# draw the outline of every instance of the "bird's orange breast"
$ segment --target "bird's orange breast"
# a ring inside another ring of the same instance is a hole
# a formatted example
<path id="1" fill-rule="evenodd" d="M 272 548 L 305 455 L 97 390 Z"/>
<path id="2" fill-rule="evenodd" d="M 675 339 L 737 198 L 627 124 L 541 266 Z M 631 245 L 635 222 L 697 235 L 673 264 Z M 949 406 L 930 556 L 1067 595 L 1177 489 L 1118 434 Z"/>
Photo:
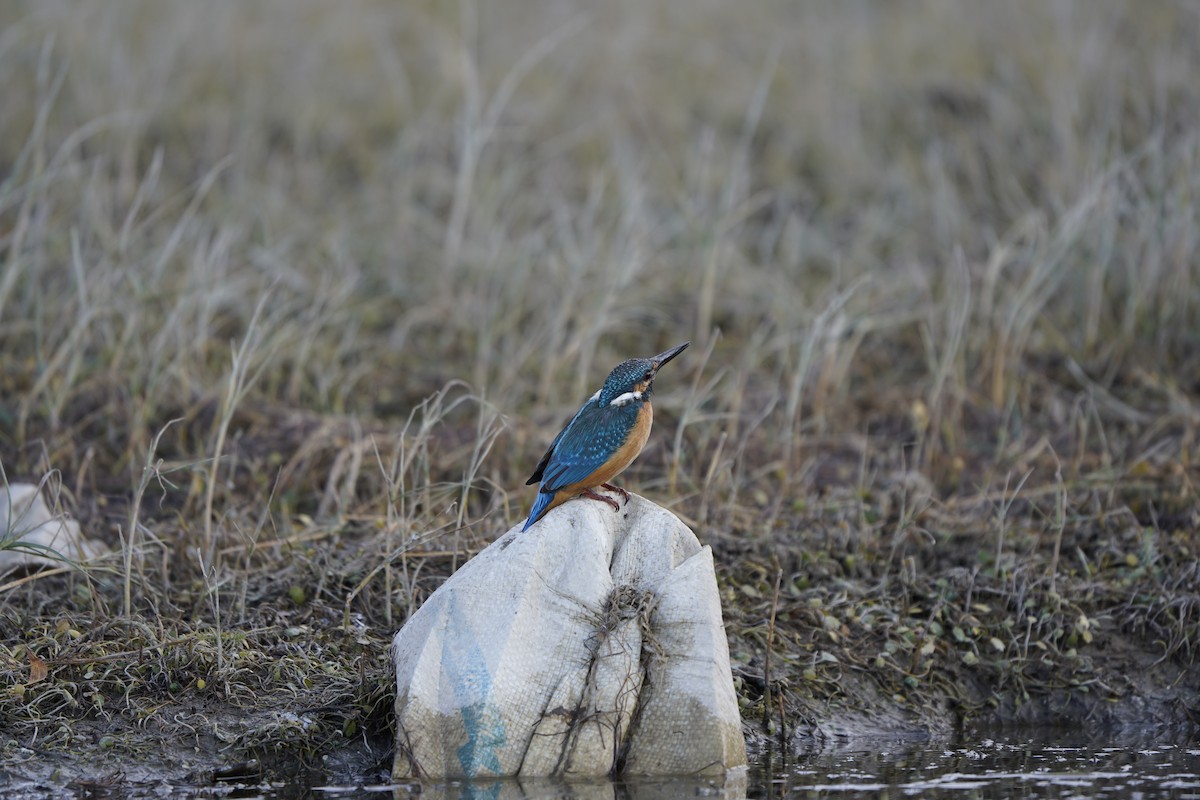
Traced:
<path id="1" fill-rule="evenodd" d="M 645 401 L 640 409 L 635 423 L 625 441 L 598 469 L 585 479 L 562 488 L 556 494 L 555 501 L 547 508 L 551 508 L 589 489 L 611 481 L 631 464 L 641 452 L 648 440 L 652 425 L 653 414 L 651 404 Z"/>

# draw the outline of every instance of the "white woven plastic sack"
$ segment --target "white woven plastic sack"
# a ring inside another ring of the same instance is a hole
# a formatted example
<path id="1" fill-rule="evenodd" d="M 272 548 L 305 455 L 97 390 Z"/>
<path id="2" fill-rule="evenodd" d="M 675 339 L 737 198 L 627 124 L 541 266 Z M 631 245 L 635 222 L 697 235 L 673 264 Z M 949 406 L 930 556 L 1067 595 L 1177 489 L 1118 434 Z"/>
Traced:
<path id="1" fill-rule="evenodd" d="M 466 564 L 429 598 L 395 637 L 393 652 L 397 673 L 395 778 L 482 778 L 498 776 L 545 776 L 718 774 L 747 763 L 711 554 L 673 514 L 635 495 L 617 514 L 605 503 L 583 500 L 565 503 L 524 534 L 515 527 Z"/>

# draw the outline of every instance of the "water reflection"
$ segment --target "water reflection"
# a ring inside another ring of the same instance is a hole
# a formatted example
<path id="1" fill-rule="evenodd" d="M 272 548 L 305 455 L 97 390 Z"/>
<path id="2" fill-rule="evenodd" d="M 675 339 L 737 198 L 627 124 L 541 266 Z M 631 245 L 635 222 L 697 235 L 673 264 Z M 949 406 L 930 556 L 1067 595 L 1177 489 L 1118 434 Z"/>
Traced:
<path id="1" fill-rule="evenodd" d="M 977 798 L 1025 798 L 1141 800 L 1149 798 L 1200 800 L 1200 736 L 1153 733 L 1095 738 L 1080 732 L 1043 731 L 948 742 L 881 741 L 846 744 L 797 758 L 784 759 L 769 753 L 749 770 L 732 774 L 724 781 L 705 779 L 602 781 L 503 780 L 479 782 L 393 786 L 364 780 L 353 785 L 309 785 L 224 782 L 211 786 L 147 785 L 119 782 L 101 791 L 92 786 L 81 796 L 122 798 L 177 796 L 199 798 L 378 798 L 382 800 L 457 800 L 464 797 L 491 800 L 540 800 L 544 798 L 582 798 L 586 800 L 667 800 L 671 798 L 715 798 L 723 800 L 746 798 L 833 798 L 837 800 L 915 798 L 970 800 Z M 22 797 L 44 796 L 34 787 L 9 786 L 0 787 L 0 795 Z"/>
<path id="2" fill-rule="evenodd" d="M 748 771 L 743 769 L 729 774 L 724 779 L 691 778 L 621 780 L 592 780 L 518 779 L 437 785 L 395 787 L 393 800 L 406 800 L 418 798 L 422 800 L 534 800 L 550 800 L 554 798 L 589 800 L 670 800 L 674 798 L 712 798 L 716 800 L 741 800 L 747 797 Z"/>
<path id="3" fill-rule="evenodd" d="M 1034 735 L 988 738 L 957 744 L 936 743 L 886 742 L 832 749 L 788 762 L 768 758 L 751 776 L 750 797 L 777 798 L 953 798 L 961 800 L 972 798 L 1186 798 L 1200 800 L 1200 741 L 1194 736 L 1146 733 L 1099 740 L 1078 732 L 1042 731 Z"/>
<path id="4" fill-rule="evenodd" d="M 1098 739 L 1079 732 L 1043 731 L 1027 734 L 953 742 L 875 741 L 829 748 L 800 758 L 781 760 L 777 754 L 762 759 L 747 773 L 735 774 L 727 781 L 696 780 L 559 783 L 548 781 L 499 781 L 476 785 L 393 787 L 394 798 L 485 798 L 497 800 L 525 798 L 585 798 L 589 800 L 660 800 L 671 798 L 834 798 L 848 800 L 859 798 L 923 798 L 965 800 L 992 798 L 1111 798 L 1118 800 L 1165 798 L 1200 800 L 1200 739 L 1193 735 L 1146 733 Z"/>

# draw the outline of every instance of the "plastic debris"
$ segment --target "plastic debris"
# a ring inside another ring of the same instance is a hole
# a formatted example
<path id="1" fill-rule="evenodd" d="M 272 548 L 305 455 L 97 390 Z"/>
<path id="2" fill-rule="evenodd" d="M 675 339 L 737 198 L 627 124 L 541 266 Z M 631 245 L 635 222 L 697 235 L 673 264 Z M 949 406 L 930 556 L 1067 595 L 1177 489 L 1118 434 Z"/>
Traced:
<path id="1" fill-rule="evenodd" d="M 394 778 L 481 778 L 505 776 L 557 776 L 722 774 L 747 763 L 711 552 L 676 516 L 635 494 L 618 514 L 601 502 L 578 500 L 561 505 L 524 534 L 516 526 L 461 568 L 427 600 L 395 637 L 393 655 L 397 671 L 397 751 Z"/>
<path id="2" fill-rule="evenodd" d="M 0 550 L 0 573 L 19 566 L 45 565 L 62 566 L 64 560 L 78 562 L 89 560 L 107 552 L 103 544 L 83 538 L 77 521 L 52 512 L 36 485 L 24 483 L 0 484 L 0 540 L 10 545 Z"/>

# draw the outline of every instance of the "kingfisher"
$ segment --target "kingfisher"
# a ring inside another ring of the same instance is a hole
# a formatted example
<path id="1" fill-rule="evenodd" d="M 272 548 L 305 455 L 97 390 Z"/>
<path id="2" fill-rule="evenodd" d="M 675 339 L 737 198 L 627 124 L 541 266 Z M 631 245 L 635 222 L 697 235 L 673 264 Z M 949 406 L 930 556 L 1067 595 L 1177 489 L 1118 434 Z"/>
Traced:
<path id="1" fill-rule="evenodd" d="M 555 438 L 525 485 L 540 482 L 539 492 L 523 530 L 527 530 L 553 508 L 570 499 L 581 496 L 608 503 L 616 513 L 621 508 L 614 499 L 593 491 L 598 486 L 619 493 L 627 503 L 629 492 L 609 482 L 630 465 L 645 446 L 651 429 L 653 413 L 651 403 L 652 385 L 658 370 L 689 346 L 689 341 L 652 357 L 629 359 L 614 368 L 598 391 L 593 394 Z"/>

